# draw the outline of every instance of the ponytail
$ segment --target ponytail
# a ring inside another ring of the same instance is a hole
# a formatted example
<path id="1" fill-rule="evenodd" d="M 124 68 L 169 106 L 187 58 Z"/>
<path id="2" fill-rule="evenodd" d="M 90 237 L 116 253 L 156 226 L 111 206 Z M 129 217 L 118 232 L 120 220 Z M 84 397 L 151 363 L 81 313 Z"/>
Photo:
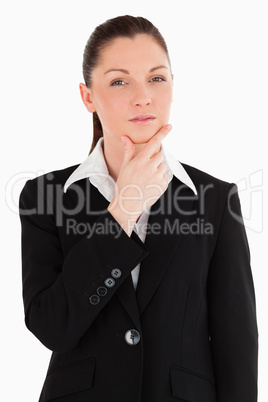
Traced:
<path id="1" fill-rule="evenodd" d="M 89 154 L 92 152 L 96 145 L 99 139 L 99 138 L 103 137 L 102 125 L 96 111 L 93 114 L 93 138 Z"/>

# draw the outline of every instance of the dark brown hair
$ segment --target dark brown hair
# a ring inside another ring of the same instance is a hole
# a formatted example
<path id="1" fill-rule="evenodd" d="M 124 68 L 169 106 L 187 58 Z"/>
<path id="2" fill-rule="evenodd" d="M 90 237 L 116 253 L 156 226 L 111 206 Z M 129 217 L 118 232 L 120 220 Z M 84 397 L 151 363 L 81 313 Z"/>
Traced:
<path id="1" fill-rule="evenodd" d="M 151 36 L 164 50 L 168 58 L 170 64 L 170 60 L 166 43 L 163 37 L 157 28 L 148 20 L 142 17 L 134 17 L 129 15 L 125 15 L 110 19 L 95 28 L 95 29 L 88 40 L 84 50 L 83 61 L 83 74 L 86 86 L 90 88 L 92 84 L 92 72 L 99 62 L 101 51 L 115 39 L 121 37 L 133 38 L 136 34 L 146 34 Z M 89 154 L 92 152 L 99 138 L 103 136 L 102 126 L 96 111 L 93 114 L 93 140 Z"/>

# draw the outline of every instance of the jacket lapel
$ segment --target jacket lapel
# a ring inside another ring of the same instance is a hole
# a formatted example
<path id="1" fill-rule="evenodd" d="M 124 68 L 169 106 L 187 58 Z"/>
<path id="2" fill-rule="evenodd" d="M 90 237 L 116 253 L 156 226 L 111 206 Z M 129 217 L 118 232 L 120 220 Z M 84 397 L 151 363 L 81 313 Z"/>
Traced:
<path id="1" fill-rule="evenodd" d="M 140 330 L 140 317 L 137 302 L 137 300 L 134 288 L 131 274 L 127 276 L 127 277 L 123 284 L 120 286 L 116 292 L 116 294 L 120 302 L 132 320 L 137 330 Z"/>
<path id="2" fill-rule="evenodd" d="M 110 202 L 90 183 L 89 179 L 83 179 L 71 185 L 65 195 L 65 203 L 68 208 L 77 207 L 79 201 L 79 197 L 84 199 L 83 207 L 76 217 L 80 222 L 87 222 L 93 218 L 94 222 L 98 216 L 98 211 L 100 212 L 106 210 Z M 140 329 L 140 322 L 136 296 L 134 288 L 131 273 L 117 290 L 115 293 L 123 307 L 131 318 L 135 326 L 135 328 Z M 138 236 L 133 230 L 131 237 L 133 239 L 138 238 Z M 89 215 L 93 213 L 95 215 Z"/>
<path id="3" fill-rule="evenodd" d="M 197 199 L 192 190 L 182 183 L 174 176 L 172 180 L 169 184 L 168 188 L 152 207 L 148 222 L 148 230 L 146 235 L 145 244 L 149 251 L 149 255 L 142 261 L 136 294 L 138 305 L 140 316 L 150 301 L 157 289 L 165 273 L 168 268 L 173 257 L 184 235 L 179 233 L 178 229 L 189 224 L 194 213 L 194 203 Z"/>

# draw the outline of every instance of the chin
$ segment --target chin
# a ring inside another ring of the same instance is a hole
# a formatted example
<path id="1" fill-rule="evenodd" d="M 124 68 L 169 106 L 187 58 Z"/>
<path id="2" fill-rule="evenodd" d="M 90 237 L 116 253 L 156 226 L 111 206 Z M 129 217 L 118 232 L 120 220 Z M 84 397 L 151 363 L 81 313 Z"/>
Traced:
<path id="1" fill-rule="evenodd" d="M 148 131 L 148 128 L 146 133 L 146 130 L 140 130 L 139 134 L 129 135 L 129 137 L 135 144 L 144 144 L 148 142 L 157 132 L 160 128 L 155 129 L 150 128 Z"/>

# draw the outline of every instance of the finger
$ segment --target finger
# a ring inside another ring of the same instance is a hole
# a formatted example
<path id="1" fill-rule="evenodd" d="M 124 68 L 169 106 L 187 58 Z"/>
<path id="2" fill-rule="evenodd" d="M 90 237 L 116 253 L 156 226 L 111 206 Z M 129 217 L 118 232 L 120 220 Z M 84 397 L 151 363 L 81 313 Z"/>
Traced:
<path id="1" fill-rule="evenodd" d="M 159 173 L 165 175 L 163 174 L 167 172 L 167 169 L 166 164 L 162 163 L 158 166 L 158 171 Z"/>
<path id="2" fill-rule="evenodd" d="M 135 148 L 133 143 L 131 139 L 127 136 L 121 136 L 121 139 L 124 145 L 124 155 L 122 165 L 123 165 L 130 161 L 134 157 L 135 153 Z"/>
<path id="3" fill-rule="evenodd" d="M 162 152 L 156 152 L 150 159 L 154 166 L 158 167 L 160 163 L 164 160 L 164 157 Z"/>
<path id="4" fill-rule="evenodd" d="M 169 124 L 160 128 L 160 129 L 148 142 L 145 146 L 140 153 L 140 155 L 145 156 L 145 155 L 150 157 L 159 150 L 159 148 L 163 139 L 167 136 L 167 134 L 171 131 L 172 127 L 170 124 Z"/>

